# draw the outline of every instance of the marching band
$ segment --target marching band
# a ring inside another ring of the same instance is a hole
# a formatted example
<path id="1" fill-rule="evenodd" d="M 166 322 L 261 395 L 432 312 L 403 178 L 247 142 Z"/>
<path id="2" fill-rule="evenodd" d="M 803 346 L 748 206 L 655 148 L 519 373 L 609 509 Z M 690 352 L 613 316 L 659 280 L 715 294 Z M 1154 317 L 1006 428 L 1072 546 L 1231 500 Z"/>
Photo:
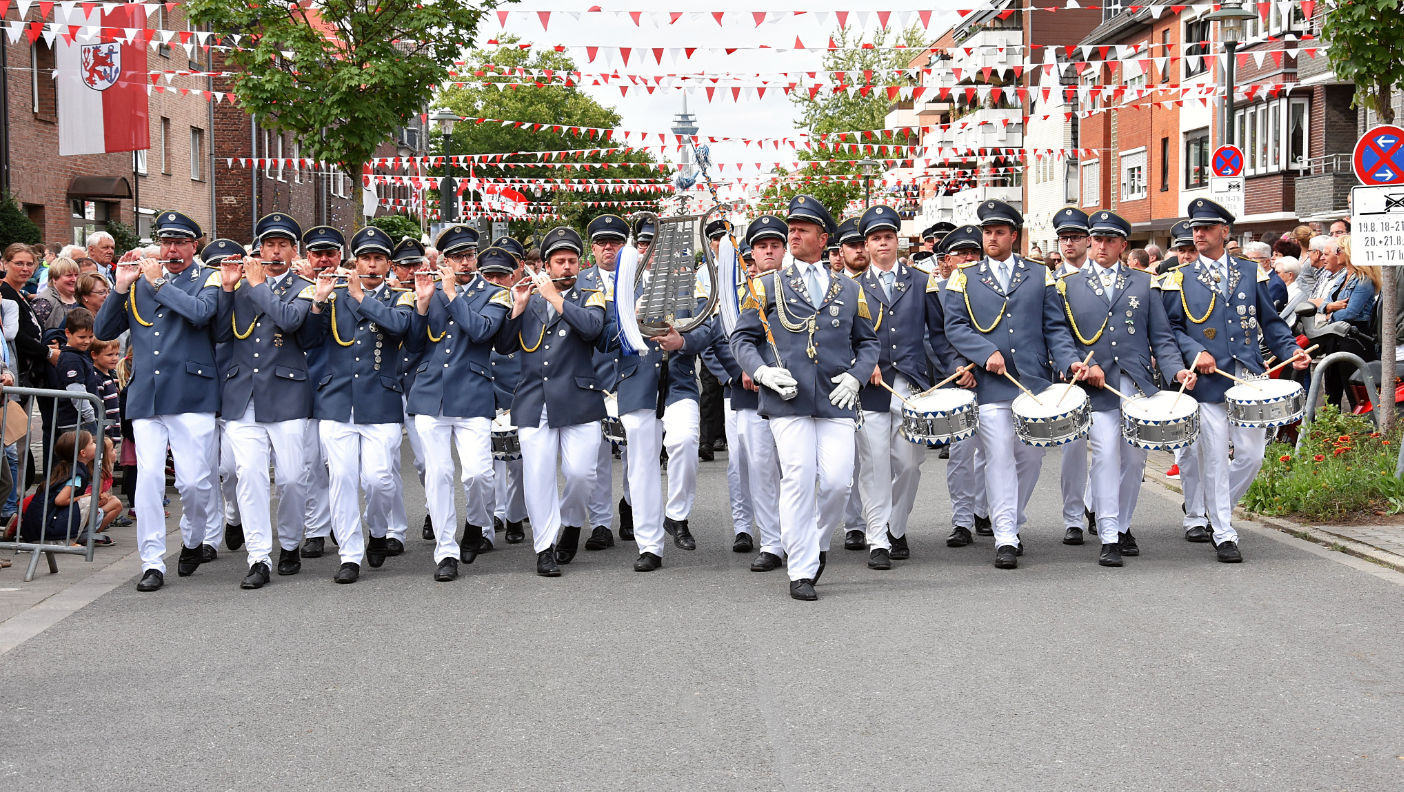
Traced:
<path id="1" fill-rule="evenodd" d="M 654 328 L 640 351 L 621 324 L 616 273 L 641 261 L 671 219 L 598 216 L 582 235 L 565 226 L 546 232 L 535 269 L 520 242 L 504 237 L 481 249 L 474 229 L 451 225 L 435 240 L 442 266 L 426 270 L 425 246 L 367 225 L 347 240 L 333 227 L 302 229 L 292 217 L 275 212 L 257 221 L 252 251 L 224 238 L 196 251 L 200 227 L 179 211 L 161 212 L 154 225 L 161 257 L 118 266 L 114 293 L 95 318 L 99 338 L 128 335 L 134 363 L 126 409 L 135 431 L 139 513 L 159 516 L 168 446 L 182 512 L 178 575 L 188 576 L 217 555 L 215 545 L 247 550 L 246 590 L 298 572 L 333 539 L 341 562 L 333 580 L 346 585 L 405 552 L 407 522 L 399 462 L 406 432 L 425 493 L 424 539 L 433 543 L 434 581 L 453 582 L 478 554 L 531 537 L 538 575 L 557 578 L 575 557 L 583 532 L 587 552 L 611 548 L 616 493 L 619 539 L 637 544 L 636 572 L 659 570 L 667 541 L 688 552 L 700 542 L 689 522 L 697 483 L 702 367 L 723 387 L 732 551 L 751 554 L 755 573 L 786 567 L 791 598 L 814 601 L 835 531 L 877 571 L 911 557 L 908 535 L 927 447 L 942 448 L 952 512 L 950 548 L 993 535 L 995 568 L 1016 569 L 1045 450 L 1060 446 L 1064 543 L 1083 544 L 1083 521 L 1100 542 L 1099 565 L 1116 568 L 1140 552 L 1131 528 L 1148 448 L 1177 451 L 1186 497 L 1186 540 L 1213 542 L 1218 562 L 1242 561 L 1231 510 L 1262 464 L 1266 424 L 1240 419 L 1234 408 L 1265 374 L 1262 348 L 1301 370 L 1311 363 L 1275 312 L 1260 268 L 1225 251 L 1234 216 L 1211 201 L 1196 199 L 1176 231 L 1177 263 L 1157 276 L 1123 264 L 1132 226 L 1112 211 L 1064 209 L 1054 217 L 1063 264 L 1055 270 L 1017 254 L 1024 218 L 1006 202 L 985 201 L 974 225 L 938 224 L 922 232 L 922 250 L 909 260 L 898 255 L 899 213 L 879 204 L 839 224 L 812 195 L 795 195 L 784 215 L 759 215 L 737 236 L 725 221 L 709 223 L 699 241 L 714 255 L 729 234 L 744 270 L 733 289 L 740 315 L 724 323 L 708 279 L 698 276 L 689 326 Z M 138 521 L 142 592 L 164 586 L 165 525 Z M 671 275 L 640 264 L 639 285 Z M 615 456 L 623 468 L 623 492 L 612 492 Z"/>

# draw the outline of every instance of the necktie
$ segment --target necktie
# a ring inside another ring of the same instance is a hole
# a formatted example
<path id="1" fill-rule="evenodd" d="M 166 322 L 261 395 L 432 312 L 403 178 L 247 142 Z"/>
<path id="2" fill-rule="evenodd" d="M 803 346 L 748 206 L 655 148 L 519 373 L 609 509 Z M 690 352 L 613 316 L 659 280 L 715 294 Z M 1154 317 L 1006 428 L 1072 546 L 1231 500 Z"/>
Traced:
<path id="1" fill-rule="evenodd" d="M 888 271 L 881 273 L 880 280 L 886 296 L 889 301 L 891 300 L 893 287 L 895 280 L 895 272 Z"/>
<path id="2" fill-rule="evenodd" d="M 997 273 L 1002 290 L 1008 292 L 1011 275 L 1010 270 L 1010 262 L 997 262 Z"/>
<path id="3" fill-rule="evenodd" d="M 823 294 L 819 279 L 818 268 L 819 264 L 810 264 L 806 271 L 806 284 L 808 289 L 811 304 L 817 307 L 821 304 Z"/>
<path id="4" fill-rule="evenodd" d="M 1230 291 L 1227 265 L 1225 261 L 1215 261 L 1216 269 L 1220 276 L 1219 284 L 1219 290 L 1223 296 L 1228 297 Z"/>
<path id="5" fill-rule="evenodd" d="M 1101 268 L 1099 275 L 1109 300 L 1114 297 L 1115 275 L 1115 269 L 1112 267 Z"/>

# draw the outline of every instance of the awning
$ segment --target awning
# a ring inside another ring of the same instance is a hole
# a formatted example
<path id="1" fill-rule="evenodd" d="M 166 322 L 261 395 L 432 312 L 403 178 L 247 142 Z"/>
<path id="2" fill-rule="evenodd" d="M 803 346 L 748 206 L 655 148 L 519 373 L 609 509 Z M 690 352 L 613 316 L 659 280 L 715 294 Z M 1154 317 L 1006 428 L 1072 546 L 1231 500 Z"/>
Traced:
<path id="1" fill-rule="evenodd" d="M 76 197 L 112 199 L 132 199 L 131 187 L 127 179 L 122 177 L 86 176 L 78 176 L 73 178 L 68 189 L 68 195 Z"/>

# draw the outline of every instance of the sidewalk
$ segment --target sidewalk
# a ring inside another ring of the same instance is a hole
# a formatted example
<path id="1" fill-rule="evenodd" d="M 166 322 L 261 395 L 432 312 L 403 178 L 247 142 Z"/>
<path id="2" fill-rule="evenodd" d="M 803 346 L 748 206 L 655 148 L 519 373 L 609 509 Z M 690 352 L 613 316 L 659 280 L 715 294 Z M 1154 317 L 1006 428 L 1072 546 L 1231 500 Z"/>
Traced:
<path id="1" fill-rule="evenodd" d="M 1399 571 L 1404 572 L 1404 515 L 1399 524 L 1381 525 L 1309 525 L 1286 518 L 1254 514 L 1241 509 L 1235 509 L 1235 517 L 1263 525 L 1320 545 Z M 1144 478 L 1176 493 L 1182 492 L 1178 480 L 1166 478 L 1165 474 L 1174 463 L 1174 454 L 1169 452 L 1149 452 Z"/>

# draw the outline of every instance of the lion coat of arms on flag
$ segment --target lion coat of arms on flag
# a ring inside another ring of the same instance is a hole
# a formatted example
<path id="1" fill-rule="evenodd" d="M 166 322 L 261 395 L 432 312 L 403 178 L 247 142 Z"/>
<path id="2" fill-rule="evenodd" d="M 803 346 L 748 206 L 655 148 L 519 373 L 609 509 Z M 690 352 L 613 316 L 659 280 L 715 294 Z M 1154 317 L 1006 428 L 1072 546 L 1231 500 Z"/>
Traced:
<path id="1" fill-rule="evenodd" d="M 98 91 L 104 91 L 117 83 L 121 73 L 121 46 L 114 42 L 83 45 L 81 52 L 81 76 L 84 83 L 88 88 Z"/>

